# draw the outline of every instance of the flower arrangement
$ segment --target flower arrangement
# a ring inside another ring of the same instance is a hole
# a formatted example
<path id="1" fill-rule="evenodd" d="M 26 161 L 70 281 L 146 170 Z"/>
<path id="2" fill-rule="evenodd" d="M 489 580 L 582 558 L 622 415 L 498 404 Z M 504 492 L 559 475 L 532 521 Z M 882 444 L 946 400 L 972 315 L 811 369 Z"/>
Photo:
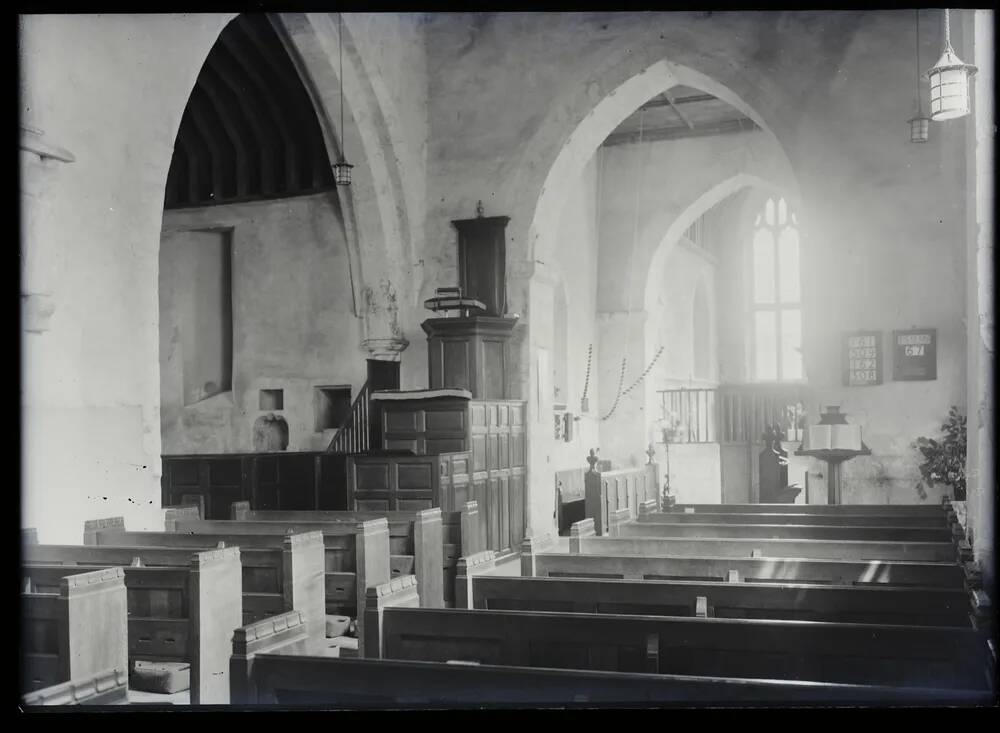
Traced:
<path id="1" fill-rule="evenodd" d="M 937 484 L 942 484 L 951 488 L 956 501 L 966 501 L 966 479 L 965 468 L 967 441 L 966 416 L 962 415 L 954 405 L 949 411 L 947 420 L 941 426 L 943 436 L 939 439 L 923 437 L 917 438 L 913 445 L 923 456 L 925 460 L 919 467 L 922 478 L 915 488 L 922 495 L 926 495 L 925 487 L 932 488 Z"/>

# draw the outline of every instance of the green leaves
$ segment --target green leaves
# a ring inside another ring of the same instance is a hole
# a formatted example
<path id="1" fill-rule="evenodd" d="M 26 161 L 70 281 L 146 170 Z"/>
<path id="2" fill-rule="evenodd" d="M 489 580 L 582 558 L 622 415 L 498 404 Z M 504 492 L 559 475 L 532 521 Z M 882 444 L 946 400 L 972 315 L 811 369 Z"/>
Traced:
<path id="1" fill-rule="evenodd" d="M 959 412 L 957 407 L 951 406 L 946 421 L 941 425 L 942 436 L 940 440 L 926 437 L 918 437 L 913 444 L 926 460 L 919 467 L 922 479 L 915 488 L 922 497 L 926 498 L 925 485 L 932 488 L 938 483 L 951 487 L 956 500 L 961 501 L 966 499 L 966 486 L 965 467 L 967 443 L 966 417 Z"/>

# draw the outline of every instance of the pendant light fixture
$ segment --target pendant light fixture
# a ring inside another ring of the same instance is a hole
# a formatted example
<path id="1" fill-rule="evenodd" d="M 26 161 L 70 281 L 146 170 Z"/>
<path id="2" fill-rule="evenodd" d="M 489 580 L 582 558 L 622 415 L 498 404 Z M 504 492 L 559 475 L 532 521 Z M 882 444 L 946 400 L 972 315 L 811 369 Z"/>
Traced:
<path id="1" fill-rule="evenodd" d="M 969 81 L 972 75 L 976 73 L 977 67 L 963 63 L 955 53 L 950 43 L 950 26 L 949 9 L 944 9 L 944 47 L 942 55 L 935 66 L 927 72 L 930 88 L 930 115 L 932 120 L 937 121 L 959 118 L 968 114 L 970 110 L 970 102 Z"/>
<path id="2" fill-rule="evenodd" d="M 353 165 L 347 163 L 345 156 L 345 147 L 346 131 L 344 125 L 344 104 L 343 81 L 343 46 L 342 23 L 342 14 L 338 13 L 338 34 L 340 57 L 340 94 L 341 116 L 340 134 L 341 136 L 338 162 L 333 166 L 336 185 L 345 186 L 351 186 Z"/>
<path id="3" fill-rule="evenodd" d="M 916 20 L 916 115 L 909 120 L 910 130 L 910 143 L 922 143 L 927 142 L 929 135 L 929 118 L 925 117 L 922 112 L 922 108 L 920 90 L 920 62 L 919 58 L 920 44 L 919 15 L 920 11 L 915 9 Z"/>

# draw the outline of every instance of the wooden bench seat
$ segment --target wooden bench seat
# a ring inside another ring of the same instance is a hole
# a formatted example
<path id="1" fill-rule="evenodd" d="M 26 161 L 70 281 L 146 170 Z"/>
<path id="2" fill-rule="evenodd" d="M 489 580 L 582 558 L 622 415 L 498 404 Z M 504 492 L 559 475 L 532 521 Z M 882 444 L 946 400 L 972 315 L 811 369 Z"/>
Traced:
<path id="1" fill-rule="evenodd" d="M 675 618 L 656 616 L 441 609 L 388 608 L 384 613 L 381 631 L 383 658 L 443 662 L 455 660 L 501 665 L 746 678 L 963 689 L 989 689 L 986 636 L 980 630 L 962 628 L 708 618 Z"/>
<path id="2" fill-rule="evenodd" d="M 435 508 L 411 513 L 407 516 L 383 517 L 389 522 L 390 576 L 416 575 L 420 588 L 421 606 L 439 608 L 444 606 L 443 593 L 443 545 L 441 511 Z M 345 526 L 354 527 L 361 521 L 379 518 L 374 516 L 360 517 L 352 512 L 337 515 L 332 512 L 260 512 L 242 511 L 242 505 L 246 502 L 233 504 L 233 518 L 231 522 L 191 523 L 184 521 L 176 522 L 175 531 L 200 531 L 203 527 L 211 531 L 267 532 L 296 531 L 328 531 L 338 534 Z"/>
<path id="3" fill-rule="evenodd" d="M 755 524 L 714 523 L 706 517 L 702 523 L 651 522 L 647 516 L 634 520 L 611 526 L 612 532 L 617 526 L 617 536 L 630 537 L 666 537 L 738 539 L 791 539 L 878 542 L 908 542 L 952 544 L 952 533 L 949 527 L 845 526 L 782 523 L 776 524 Z"/>
<path id="4" fill-rule="evenodd" d="M 242 617 L 238 625 L 273 616 L 288 610 L 298 609 L 309 615 L 312 638 L 319 644 L 325 639 L 325 591 L 323 573 L 323 539 L 319 532 L 292 535 L 271 547 L 241 547 L 238 555 L 241 567 Z M 147 567 L 189 567 L 193 549 L 211 549 L 219 544 L 205 540 L 193 543 L 188 540 L 174 540 L 167 534 L 155 544 L 137 545 L 40 545 L 24 548 L 24 561 L 33 564 L 130 565 L 136 557 Z M 102 529 L 101 540 L 116 538 L 124 542 L 124 534 L 104 535 Z M 116 517 L 115 526 L 124 523 Z M 94 520 L 107 524 L 112 520 Z M 144 540 L 150 538 L 145 533 L 141 533 Z"/>
<path id="5" fill-rule="evenodd" d="M 333 526 L 327 531 L 316 531 L 316 536 L 321 536 L 324 547 L 323 571 L 326 614 L 355 616 L 359 597 L 363 598 L 366 587 L 384 582 L 390 578 L 388 526 L 384 518 L 359 523 Z M 250 549 L 281 547 L 286 533 L 285 527 L 255 528 L 228 520 L 210 520 L 196 523 L 178 521 L 174 532 L 126 532 L 122 523 L 90 531 L 85 538 L 91 544 L 188 547 L 216 546 L 218 542 Z M 317 628 L 325 623 L 311 621 Z"/>
<path id="6" fill-rule="evenodd" d="M 29 568 L 22 567 L 21 622 L 21 689 L 24 694 L 66 683 L 78 683 L 109 670 L 127 670 L 128 658 L 127 635 L 127 597 L 124 569 L 118 568 L 89 570 L 85 569 L 60 568 L 58 574 L 42 583 L 35 583 Z"/>
<path id="7" fill-rule="evenodd" d="M 800 514 L 823 514 L 838 515 L 857 514 L 937 517 L 947 513 L 951 503 L 943 502 L 940 504 L 913 505 L 851 504 L 847 505 L 787 504 L 676 504 L 671 508 L 670 512 L 683 513 L 690 510 L 695 513 L 769 513 Z"/>
<path id="8" fill-rule="evenodd" d="M 880 561 L 889 560 L 906 560 L 922 562 L 956 562 L 967 559 L 960 554 L 960 550 L 953 542 L 912 542 L 800 539 L 675 537 L 625 536 L 596 537 L 593 520 L 589 518 L 573 525 L 570 532 L 570 551 L 585 554 L 615 554 L 700 557 L 749 557 L 839 559 Z M 685 525 L 638 525 L 633 522 L 625 522 L 619 528 L 627 532 L 638 531 L 681 528 Z"/>
<path id="9" fill-rule="evenodd" d="M 738 524 L 747 525 L 766 524 L 816 525 L 862 527 L 884 526 L 947 529 L 946 514 L 922 515 L 838 514 L 772 512 L 742 513 L 732 512 L 690 513 L 672 511 L 662 512 L 640 513 L 636 520 L 641 523 L 668 524 Z"/>
<path id="10" fill-rule="evenodd" d="M 682 616 L 691 617 L 701 614 L 711 617 L 801 620 L 835 622 L 973 627 L 976 621 L 969 594 L 963 589 L 827 586 L 790 583 L 781 584 L 732 582 L 623 580 L 538 577 L 508 577 L 474 575 L 469 578 L 472 608 L 481 609 Z"/>
<path id="11" fill-rule="evenodd" d="M 484 705 L 581 706 L 636 704 L 645 705 L 696 704 L 727 705 L 827 704 L 849 706 L 991 705 L 992 693 L 980 690 L 843 685 L 808 682 L 644 674 L 486 665 L 465 665 L 415 661 L 343 659 L 275 653 L 258 654 L 248 683 L 250 699 L 233 699 L 240 704 L 324 705 L 341 708 L 430 707 L 479 707 Z"/>
<path id="12" fill-rule="evenodd" d="M 953 563 L 923 563 L 903 561 L 865 561 L 781 558 L 711 557 L 676 557 L 633 554 L 573 554 L 541 552 L 533 556 L 534 574 L 543 577 L 583 577 L 640 580 L 692 580 L 727 581 L 734 572 L 736 578 L 750 582 L 786 582 L 841 585 L 881 585 L 962 589 L 969 578 L 964 567 Z"/>
<path id="13" fill-rule="evenodd" d="M 240 555 L 237 547 L 187 553 L 188 564 L 180 567 L 105 566 L 103 572 L 121 572 L 127 592 L 127 624 L 121 631 L 120 643 L 127 644 L 127 661 L 188 662 L 191 670 L 191 701 L 198 703 L 228 703 L 228 660 L 232 631 L 241 624 Z M 67 564 L 29 564 L 22 566 L 23 575 L 35 586 L 44 590 L 54 588 L 72 567 Z M 30 549 L 37 554 L 51 553 L 51 546 L 40 545 Z"/>
<path id="14" fill-rule="evenodd" d="M 317 511 L 251 510 L 248 502 L 234 502 L 231 507 L 231 518 L 235 520 L 276 521 L 364 521 L 386 517 L 389 524 L 391 559 L 391 572 L 394 577 L 416 571 L 415 564 L 412 570 L 407 569 L 413 561 L 408 561 L 405 556 L 415 554 L 415 547 L 410 549 L 414 532 L 412 523 L 417 512 L 397 511 L 337 511 L 321 510 Z M 482 550 L 486 546 L 477 501 L 465 502 L 460 511 L 441 512 L 443 577 L 442 582 L 443 606 L 450 607 L 454 605 L 454 584 L 458 559 Z"/>

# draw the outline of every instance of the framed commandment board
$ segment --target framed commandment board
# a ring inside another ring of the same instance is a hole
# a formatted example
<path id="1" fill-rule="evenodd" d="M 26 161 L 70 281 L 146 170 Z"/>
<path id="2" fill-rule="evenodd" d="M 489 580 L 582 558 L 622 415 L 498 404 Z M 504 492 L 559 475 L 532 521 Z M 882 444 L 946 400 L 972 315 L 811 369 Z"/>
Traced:
<path id="1" fill-rule="evenodd" d="M 921 329 L 897 330 L 893 332 L 893 380 L 901 381 L 936 380 L 936 329 L 924 328 Z"/>
<path id="2" fill-rule="evenodd" d="M 865 386 L 882 384 L 883 378 L 883 366 L 882 335 L 881 331 L 858 331 L 843 334 L 843 385 L 848 386 Z"/>

